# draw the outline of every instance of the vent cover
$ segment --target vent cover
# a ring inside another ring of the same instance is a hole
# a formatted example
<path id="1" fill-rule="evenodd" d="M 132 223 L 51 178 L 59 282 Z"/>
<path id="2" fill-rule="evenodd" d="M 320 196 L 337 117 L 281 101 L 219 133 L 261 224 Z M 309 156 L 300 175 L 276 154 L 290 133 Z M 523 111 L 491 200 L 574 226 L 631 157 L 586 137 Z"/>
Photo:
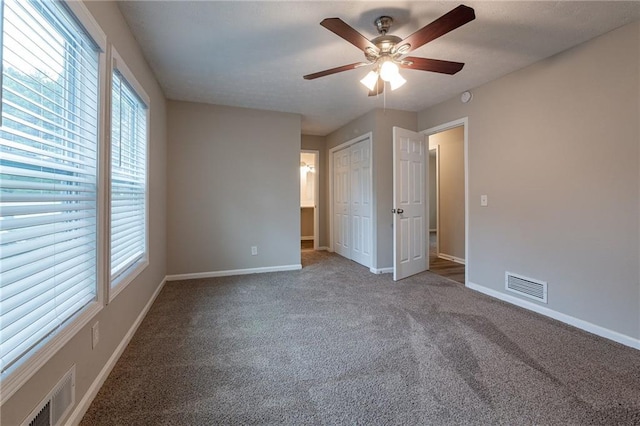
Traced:
<path id="1" fill-rule="evenodd" d="M 509 272 L 505 272 L 505 286 L 506 290 L 516 293 L 520 295 L 540 302 L 547 303 L 547 284 L 546 282 L 526 277 Z"/>
<path id="2" fill-rule="evenodd" d="M 62 421 L 67 415 L 75 403 L 75 364 L 63 377 L 56 385 L 50 393 L 44 398 L 22 424 L 22 426 L 57 426 L 62 424 Z"/>

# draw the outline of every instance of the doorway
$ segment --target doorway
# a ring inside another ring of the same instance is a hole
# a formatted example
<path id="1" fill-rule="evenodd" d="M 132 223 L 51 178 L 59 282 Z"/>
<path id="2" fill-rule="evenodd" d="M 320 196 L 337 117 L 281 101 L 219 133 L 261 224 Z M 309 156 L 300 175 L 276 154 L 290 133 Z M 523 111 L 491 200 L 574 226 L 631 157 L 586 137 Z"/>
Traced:
<path id="1" fill-rule="evenodd" d="M 436 167 L 431 174 L 431 181 L 434 177 L 436 182 L 429 182 L 434 193 L 431 199 L 432 205 L 429 222 L 429 249 L 431 272 L 446 277 L 463 284 L 467 283 L 468 221 L 468 213 L 467 198 L 468 190 L 467 123 L 466 118 L 423 131 L 429 138 L 429 162 Z"/>
<path id="2" fill-rule="evenodd" d="M 311 150 L 301 150 L 300 159 L 300 208 L 301 250 L 318 250 L 318 238 L 319 232 L 318 228 L 319 184 L 319 151 Z"/>

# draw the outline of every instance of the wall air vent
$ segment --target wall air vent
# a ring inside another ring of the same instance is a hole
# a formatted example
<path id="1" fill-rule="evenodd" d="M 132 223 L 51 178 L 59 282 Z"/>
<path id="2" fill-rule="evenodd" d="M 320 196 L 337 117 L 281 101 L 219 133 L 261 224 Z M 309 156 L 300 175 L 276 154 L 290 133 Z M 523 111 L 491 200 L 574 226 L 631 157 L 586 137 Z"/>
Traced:
<path id="1" fill-rule="evenodd" d="M 520 295 L 540 302 L 547 303 L 547 284 L 546 282 L 526 277 L 509 272 L 505 272 L 505 286 L 506 290 L 516 293 Z"/>
<path id="2" fill-rule="evenodd" d="M 75 402 L 75 364 L 63 377 L 56 385 L 53 389 L 32 412 L 22 424 L 22 426 L 59 426 L 71 410 Z"/>

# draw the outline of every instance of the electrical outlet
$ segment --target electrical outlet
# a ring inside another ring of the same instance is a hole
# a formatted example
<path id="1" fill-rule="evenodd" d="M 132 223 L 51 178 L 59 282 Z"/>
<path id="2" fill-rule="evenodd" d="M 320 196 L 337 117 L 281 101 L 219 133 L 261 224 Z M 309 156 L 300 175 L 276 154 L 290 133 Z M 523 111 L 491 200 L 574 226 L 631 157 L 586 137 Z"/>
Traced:
<path id="1" fill-rule="evenodd" d="M 99 341 L 99 322 L 96 322 L 92 327 L 92 349 L 94 349 L 97 345 Z"/>
<path id="2" fill-rule="evenodd" d="M 252 256 L 256 256 L 258 254 L 258 250 L 257 246 L 252 246 L 251 249 L 251 254 Z"/>
<path id="3" fill-rule="evenodd" d="M 488 206 L 488 196 L 486 195 L 481 195 L 480 200 L 480 205 L 485 207 Z"/>

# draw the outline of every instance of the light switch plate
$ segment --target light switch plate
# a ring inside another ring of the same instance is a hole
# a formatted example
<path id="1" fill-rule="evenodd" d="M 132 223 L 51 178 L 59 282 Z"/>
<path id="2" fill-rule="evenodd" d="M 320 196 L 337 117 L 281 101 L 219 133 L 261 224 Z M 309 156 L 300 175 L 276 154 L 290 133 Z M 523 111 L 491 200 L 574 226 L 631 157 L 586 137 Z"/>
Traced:
<path id="1" fill-rule="evenodd" d="M 485 207 L 488 206 L 488 196 L 486 195 L 481 195 L 480 200 L 480 205 Z"/>

